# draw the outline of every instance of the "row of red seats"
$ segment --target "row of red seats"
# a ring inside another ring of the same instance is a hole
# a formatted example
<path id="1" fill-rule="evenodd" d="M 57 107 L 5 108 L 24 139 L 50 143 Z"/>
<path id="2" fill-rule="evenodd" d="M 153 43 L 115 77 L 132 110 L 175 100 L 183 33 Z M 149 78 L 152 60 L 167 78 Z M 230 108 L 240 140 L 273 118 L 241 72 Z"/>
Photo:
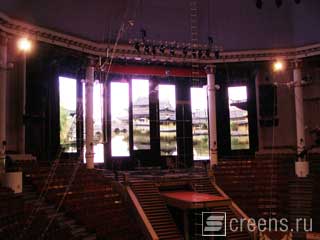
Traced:
<path id="1" fill-rule="evenodd" d="M 66 196 L 62 206 L 65 212 L 79 223 L 83 225 L 90 231 L 96 233 L 97 238 L 118 240 L 123 239 L 144 239 L 127 206 L 123 203 L 120 196 L 113 190 L 111 181 L 107 179 L 100 173 L 94 170 L 89 170 L 81 166 L 78 171 L 74 180 Z M 57 204 L 61 200 L 64 195 L 75 165 L 62 165 L 57 168 L 51 183 L 48 189 L 47 196 L 48 200 Z M 40 191 L 46 182 L 49 169 L 45 170 L 43 169 L 38 173 L 33 174 L 34 183 Z"/>
<path id="2" fill-rule="evenodd" d="M 34 239 L 38 239 L 41 234 L 46 228 L 49 222 L 49 219 L 43 211 L 39 211 L 33 218 L 30 218 L 30 214 L 34 208 L 33 204 L 29 203 L 27 204 L 23 199 L 21 194 L 17 195 L 10 190 L 2 188 L 0 188 L 0 239 L 12 240 L 21 239 L 29 240 Z M 59 239 L 81 240 L 76 238 L 72 235 L 70 230 L 57 224 L 54 221 L 53 223 L 46 233 L 44 234 L 43 239 Z"/>

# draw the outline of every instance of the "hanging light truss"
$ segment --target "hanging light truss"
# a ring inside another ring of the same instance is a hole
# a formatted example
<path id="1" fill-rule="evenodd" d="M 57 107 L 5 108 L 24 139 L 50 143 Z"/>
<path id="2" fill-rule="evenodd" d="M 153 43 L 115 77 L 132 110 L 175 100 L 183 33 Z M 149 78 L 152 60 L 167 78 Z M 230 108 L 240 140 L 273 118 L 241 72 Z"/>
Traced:
<path id="1" fill-rule="evenodd" d="M 129 39 L 129 46 L 134 50 L 136 54 L 143 56 L 144 55 L 148 55 L 150 56 L 155 55 L 159 55 L 168 57 L 172 57 L 174 56 L 180 58 L 193 58 L 196 60 L 201 60 L 216 59 L 220 57 L 217 52 L 221 53 L 224 49 L 220 46 L 208 43 L 209 44 L 199 44 L 183 43 L 179 43 L 175 41 L 161 41 L 151 40 L 133 39 Z"/>

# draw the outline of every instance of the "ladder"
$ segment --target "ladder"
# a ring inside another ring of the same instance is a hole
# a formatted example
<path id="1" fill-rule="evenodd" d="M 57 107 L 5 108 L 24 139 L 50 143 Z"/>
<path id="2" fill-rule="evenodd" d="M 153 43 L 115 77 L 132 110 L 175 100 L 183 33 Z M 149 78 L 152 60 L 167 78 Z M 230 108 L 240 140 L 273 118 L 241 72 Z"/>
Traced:
<path id="1" fill-rule="evenodd" d="M 197 60 L 198 54 L 198 45 L 199 41 L 198 36 L 198 24 L 199 26 L 198 17 L 198 4 L 197 0 L 191 0 L 190 3 L 190 25 L 191 43 L 191 47 L 192 55 L 191 53 L 192 59 L 192 80 L 196 85 L 199 84 L 200 66 Z"/>

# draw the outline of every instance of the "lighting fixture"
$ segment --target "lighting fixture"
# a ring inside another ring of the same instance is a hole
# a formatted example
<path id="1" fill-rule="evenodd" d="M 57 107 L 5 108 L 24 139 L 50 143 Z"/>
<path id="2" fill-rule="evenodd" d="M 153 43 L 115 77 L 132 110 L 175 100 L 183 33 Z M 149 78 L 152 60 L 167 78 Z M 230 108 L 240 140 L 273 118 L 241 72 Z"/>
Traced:
<path id="1" fill-rule="evenodd" d="M 152 54 L 155 55 L 156 55 L 156 46 L 154 44 L 151 49 Z"/>
<path id="2" fill-rule="evenodd" d="M 210 58 L 211 51 L 208 47 L 208 49 L 206 49 L 205 53 L 206 57 Z"/>
<path id="3" fill-rule="evenodd" d="M 174 47 L 170 47 L 170 55 L 173 56 L 175 55 L 175 51 Z"/>
<path id="4" fill-rule="evenodd" d="M 220 57 L 220 51 L 218 50 L 217 49 L 214 53 L 216 59 L 219 59 Z"/>
<path id="5" fill-rule="evenodd" d="M 150 52 L 150 46 L 149 45 L 145 45 L 144 48 L 144 52 L 145 54 L 149 54 Z"/>
<path id="6" fill-rule="evenodd" d="M 159 50 L 163 55 L 165 52 L 165 47 L 162 43 L 159 48 Z"/>
<path id="7" fill-rule="evenodd" d="M 257 0 L 256 2 L 256 6 L 258 9 L 262 9 L 263 2 L 261 1 L 263 0 Z"/>
<path id="8" fill-rule="evenodd" d="M 182 52 L 184 57 L 187 57 L 188 52 L 188 48 L 187 47 L 183 47 Z"/>
<path id="9" fill-rule="evenodd" d="M 282 0 L 275 0 L 275 3 L 278 9 L 279 8 L 282 6 Z"/>
<path id="10" fill-rule="evenodd" d="M 196 50 L 194 49 L 192 49 L 192 54 L 193 58 L 196 58 Z"/>
<path id="11" fill-rule="evenodd" d="M 139 53 L 140 53 L 140 46 L 139 42 L 136 42 L 134 45 L 135 50 Z"/>
<path id="12" fill-rule="evenodd" d="M 277 60 L 277 61 L 273 63 L 273 69 L 275 72 L 279 72 L 283 70 L 284 69 L 284 65 L 283 61 Z"/>
<path id="13" fill-rule="evenodd" d="M 26 53 L 31 51 L 32 47 L 32 43 L 31 42 L 28 38 L 24 37 L 18 40 L 18 46 L 19 50 Z"/>

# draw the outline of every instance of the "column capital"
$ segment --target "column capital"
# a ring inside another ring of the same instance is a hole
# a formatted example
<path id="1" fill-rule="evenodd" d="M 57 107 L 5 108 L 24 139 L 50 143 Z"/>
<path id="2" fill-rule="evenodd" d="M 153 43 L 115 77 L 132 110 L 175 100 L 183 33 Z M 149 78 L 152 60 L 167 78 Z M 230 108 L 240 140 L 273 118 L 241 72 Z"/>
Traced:
<path id="1" fill-rule="evenodd" d="M 86 87 L 93 87 L 94 83 L 94 82 L 89 79 L 90 80 L 86 79 L 84 82 Z"/>
<path id="2" fill-rule="evenodd" d="M 303 60 L 301 59 L 295 59 L 291 61 L 291 62 L 293 69 L 297 69 L 302 68 L 303 62 Z"/>
<path id="3" fill-rule="evenodd" d="M 206 65 L 205 68 L 206 73 L 209 74 L 214 74 L 216 69 L 216 66 L 214 65 Z"/>
<path id="4" fill-rule="evenodd" d="M 8 37 L 6 33 L 2 31 L 0 31 L 0 46 L 4 46 L 7 45 L 8 39 Z"/>
<path id="5" fill-rule="evenodd" d="M 90 67 L 95 67 L 95 59 L 91 57 L 88 57 L 88 63 L 87 68 Z"/>

